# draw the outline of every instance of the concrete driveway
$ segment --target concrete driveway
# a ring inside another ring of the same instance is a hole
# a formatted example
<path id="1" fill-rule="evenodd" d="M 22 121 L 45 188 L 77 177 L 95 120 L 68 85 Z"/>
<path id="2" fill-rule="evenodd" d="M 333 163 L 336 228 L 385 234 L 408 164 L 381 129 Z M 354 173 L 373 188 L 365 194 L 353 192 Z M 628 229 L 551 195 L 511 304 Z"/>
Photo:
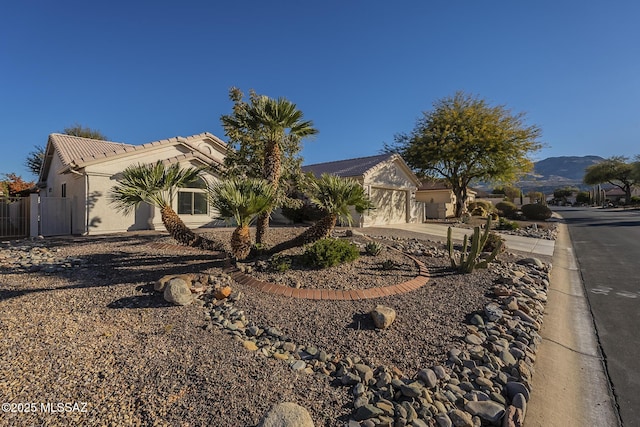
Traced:
<path id="1" fill-rule="evenodd" d="M 500 234 L 505 240 L 506 246 L 509 251 L 515 251 L 533 256 L 538 255 L 553 256 L 555 244 L 555 241 L 542 239 L 530 238 L 505 234 Z M 411 232 L 416 234 L 415 238 L 420 238 L 446 242 L 448 225 L 446 224 L 422 223 L 411 223 L 409 224 L 396 224 L 381 226 L 377 226 L 374 228 L 386 228 L 397 229 Z M 452 231 L 453 240 L 462 241 L 465 234 L 469 235 L 473 235 L 473 230 L 454 227 Z M 362 229 L 367 233 L 368 228 Z"/>

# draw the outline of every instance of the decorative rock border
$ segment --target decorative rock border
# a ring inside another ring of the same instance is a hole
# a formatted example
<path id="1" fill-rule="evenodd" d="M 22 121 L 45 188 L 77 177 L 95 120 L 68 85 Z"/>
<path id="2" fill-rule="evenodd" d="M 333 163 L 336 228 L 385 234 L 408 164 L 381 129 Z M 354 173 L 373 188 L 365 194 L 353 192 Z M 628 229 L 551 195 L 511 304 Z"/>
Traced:
<path id="1" fill-rule="evenodd" d="M 304 289 L 294 288 L 262 281 L 242 272 L 234 266 L 230 265 L 224 269 L 225 273 L 230 275 L 233 280 L 241 284 L 249 286 L 269 294 L 278 295 L 295 298 L 318 300 L 357 300 L 370 299 L 402 294 L 416 290 L 425 285 L 429 279 L 428 272 L 424 263 L 409 255 L 403 254 L 414 261 L 419 270 L 419 275 L 413 279 L 397 284 L 388 286 L 344 291 L 340 290 L 309 288 Z"/>

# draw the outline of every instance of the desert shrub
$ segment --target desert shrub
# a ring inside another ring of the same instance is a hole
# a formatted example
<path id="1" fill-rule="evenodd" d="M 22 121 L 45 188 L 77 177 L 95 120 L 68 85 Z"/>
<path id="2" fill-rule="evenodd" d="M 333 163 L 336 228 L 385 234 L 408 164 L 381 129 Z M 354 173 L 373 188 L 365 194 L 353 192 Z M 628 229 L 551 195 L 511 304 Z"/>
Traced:
<path id="1" fill-rule="evenodd" d="M 500 230 L 515 230 L 519 228 L 519 224 L 516 222 L 507 220 L 506 218 L 500 216 L 498 224 L 496 228 Z"/>
<path id="2" fill-rule="evenodd" d="M 636 206 L 636 205 L 640 205 L 640 196 L 632 196 L 630 199 L 630 204 Z"/>
<path id="3" fill-rule="evenodd" d="M 382 244 L 381 244 L 377 242 L 368 242 L 365 246 L 365 252 L 367 255 L 376 256 L 380 254 L 383 248 Z"/>
<path id="4" fill-rule="evenodd" d="M 309 267 L 318 268 L 327 268 L 337 265 L 341 263 L 353 261 L 359 257 L 359 250 L 357 246 L 345 240 L 327 238 L 319 240 L 312 245 L 306 248 L 302 257 L 302 262 Z"/>
<path id="5" fill-rule="evenodd" d="M 379 269 L 386 271 L 388 271 L 396 269 L 397 267 L 396 263 L 392 260 L 386 260 L 380 263 L 379 264 Z"/>
<path id="6" fill-rule="evenodd" d="M 509 218 L 514 218 L 517 212 L 517 207 L 514 203 L 507 201 L 502 201 L 497 203 L 495 207 L 498 211 L 500 215 Z"/>
<path id="7" fill-rule="evenodd" d="M 505 239 L 498 234 L 493 232 L 489 232 L 487 239 L 481 251 L 484 252 L 493 252 L 498 245 L 498 244 L 502 244 L 500 252 L 504 252 L 505 248 Z M 469 244 L 472 244 L 473 240 L 473 235 L 469 239 Z"/>
<path id="8" fill-rule="evenodd" d="M 472 211 L 478 207 L 484 208 L 483 209 L 487 212 L 492 212 L 494 208 L 493 204 L 491 202 L 482 200 L 477 200 L 468 204 L 468 211 Z"/>
<path id="9" fill-rule="evenodd" d="M 479 216 L 483 217 L 487 215 L 487 210 L 481 206 L 477 206 L 470 211 L 472 216 Z"/>
<path id="10" fill-rule="evenodd" d="M 269 262 L 269 269 L 273 271 L 280 272 L 282 273 L 287 271 L 291 268 L 292 262 L 291 257 L 287 256 L 275 255 Z"/>
<path id="11" fill-rule="evenodd" d="M 469 223 L 472 217 L 468 212 L 464 213 L 463 213 L 460 218 L 460 222 L 465 224 Z"/>
<path id="12" fill-rule="evenodd" d="M 540 220 L 540 221 L 548 219 L 552 216 L 552 212 L 547 206 L 539 204 L 528 204 L 522 206 L 522 212 L 524 216 L 530 220 Z"/>

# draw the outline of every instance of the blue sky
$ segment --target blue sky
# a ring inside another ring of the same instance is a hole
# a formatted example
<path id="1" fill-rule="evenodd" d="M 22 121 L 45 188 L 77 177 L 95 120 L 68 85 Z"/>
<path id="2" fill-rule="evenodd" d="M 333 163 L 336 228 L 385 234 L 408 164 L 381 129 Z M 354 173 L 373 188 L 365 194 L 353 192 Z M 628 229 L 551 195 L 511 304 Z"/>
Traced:
<path id="1" fill-rule="evenodd" d="M 640 2 L 634 1 L 453 1 L 335 1 L 311 2 L 289 1 L 108 1 L 27 0 L 2 3 L 0 13 L 0 174 L 14 172 L 33 180 L 23 163 L 35 145 L 46 145 L 47 135 L 77 123 L 102 131 L 113 141 L 139 144 L 180 135 L 185 136 L 208 131 L 225 139 L 219 117 L 232 111 L 227 89 L 234 86 L 274 97 L 284 96 L 296 104 L 321 132 L 304 144 L 303 155 L 307 164 L 376 154 L 398 132 L 410 132 L 422 111 L 431 110 L 433 102 L 461 90 L 517 112 L 526 112 L 526 123 L 541 126 L 546 148 L 534 155 L 534 159 L 567 155 L 640 155 Z"/>

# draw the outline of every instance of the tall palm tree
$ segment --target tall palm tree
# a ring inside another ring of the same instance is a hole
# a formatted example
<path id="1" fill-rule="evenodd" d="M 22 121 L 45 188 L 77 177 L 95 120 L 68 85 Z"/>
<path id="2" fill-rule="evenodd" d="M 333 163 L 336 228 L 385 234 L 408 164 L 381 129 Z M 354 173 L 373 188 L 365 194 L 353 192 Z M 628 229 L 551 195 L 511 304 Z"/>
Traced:
<path id="1" fill-rule="evenodd" d="M 172 237 L 181 244 L 210 250 L 223 251 L 225 247 L 222 243 L 196 235 L 192 230 L 188 228 L 173 209 L 171 205 L 178 189 L 198 179 L 201 170 L 196 168 L 182 168 L 177 163 L 167 167 L 159 160 L 156 164 L 141 164 L 129 166 L 122 173 L 122 177 L 118 184 L 112 187 L 109 196 L 110 201 L 118 211 L 129 214 L 141 203 L 145 202 L 160 209 L 162 222 Z"/>
<path id="2" fill-rule="evenodd" d="M 303 120 L 303 114 L 296 105 L 284 98 L 273 99 L 266 96 L 259 96 L 248 111 L 248 125 L 254 129 L 260 129 L 265 136 L 263 166 L 263 178 L 270 182 L 274 189 L 278 190 L 282 171 L 282 149 L 284 144 L 317 134 L 318 130 L 314 128 L 312 122 Z M 256 243 L 264 243 L 272 208 L 263 213 L 259 215 L 256 226 Z"/>
<path id="3" fill-rule="evenodd" d="M 329 237 L 339 218 L 352 226 L 351 206 L 360 214 L 366 210 L 376 208 L 365 193 L 363 187 L 357 181 L 323 173 L 319 179 L 311 178 L 308 183 L 309 200 L 326 213 L 320 220 L 293 239 L 277 245 L 269 250 L 271 254 L 314 242 L 323 238 Z"/>
<path id="4" fill-rule="evenodd" d="M 275 195 L 273 187 L 264 179 L 234 177 L 222 180 L 212 185 L 209 189 L 211 206 L 219 212 L 219 216 L 224 219 L 232 218 L 237 222 L 237 226 L 232 235 L 231 242 L 232 255 L 238 260 L 246 259 L 249 255 L 252 247 L 249 226 L 256 216 L 271 208 Z"/>

